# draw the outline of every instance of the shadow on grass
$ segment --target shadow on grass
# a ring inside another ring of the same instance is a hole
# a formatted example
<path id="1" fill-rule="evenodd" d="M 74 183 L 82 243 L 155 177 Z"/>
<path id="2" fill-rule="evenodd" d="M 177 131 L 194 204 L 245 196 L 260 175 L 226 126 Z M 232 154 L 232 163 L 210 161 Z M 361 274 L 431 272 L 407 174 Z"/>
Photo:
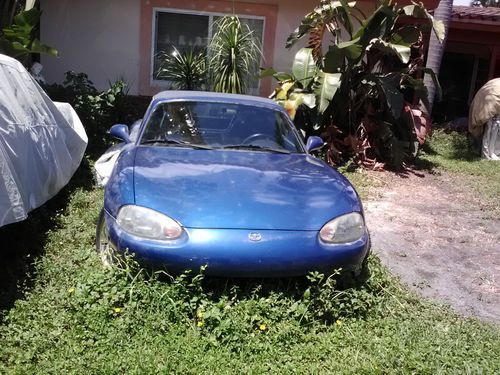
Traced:
<path id="1" fill-rule="evenodd" d="M 425 158 L 423 158 L 421 152 L 415 159 L 413 162 L 412 166 L 415 170 L 420 171 L 424 171 L 430 173 L 434 173 L 439 166 L 439 164 L 435 162 Z M 426 144 L 423 145 L 423 146 L 425 154 L 430 155 L 437 155 L 437 153 L 433 150 Z M 426 147 L 427 148 L 432 151 L 431 153 L 426 151 Z"/>
<path id="2" fill-rule="evenodd" d="M 470 134 L 451 131 L 444 129 L 436 129 L 428 143 L 424 144 L 423 149 L 424 152 L 429 155 L 440 155 L 445 158 L 463 161 L 473 161 L 480 158 L 480 152 L 481 144 L 473 138 Z"/>
<path id="3" fill-rule="evenodd" d="M 442 162 L 470 162 L 480 160 L 480 145 L 472 138 L 466 134 L 452 131 L 448 131 L 445 129 L 436 129 L 429 141 L 422 145 L 418 155 L 412 166 L 417 170 L 426 171 L 432 173 L 441 166 Z"/>
<path id="4" fill-rule="evenodd" d="M 54 197 L 38 208 L 30 212 L 26 220 L 8 225 L 0 228 L 0 270 L 0 317 L 3 310 L 11 309 L 16 299 L 20 298 L 33 281 L 34 263 L 43 253 L 49 231 L 56 229 L 59 223 L 56 213 L 65 209 L 74 190 L 80 188 L 87 190 L 92 189 L 93 183 L 91 168 L 85 156 L 81 164 L 68 184 Z"/>

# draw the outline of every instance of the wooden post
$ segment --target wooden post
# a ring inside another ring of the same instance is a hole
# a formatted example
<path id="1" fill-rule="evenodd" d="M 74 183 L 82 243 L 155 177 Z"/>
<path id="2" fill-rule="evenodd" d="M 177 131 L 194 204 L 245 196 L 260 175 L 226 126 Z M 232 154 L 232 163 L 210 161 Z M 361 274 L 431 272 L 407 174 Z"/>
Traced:
<path id="1" fill-rule="evenodd" d="M 494 77 L 496 65 L 496 61 L 498 57 L 499 53 L 499 47 L 500 46 L 497 45 L 493 46 L 490 59 L 490 63 L 488 76 L 488 80 L 490 80 Z"/>
<path id="2" fill-rule="evenodd" d="M 469 88 L 469 93 L 468 100 L 469 106 L 472 101 L 476 91 L 477 83 L 478 68 L 479 64 L 479 59 L 477 55 L 475 55 L 474 58 L 474 62 L 470 87 Z"/>

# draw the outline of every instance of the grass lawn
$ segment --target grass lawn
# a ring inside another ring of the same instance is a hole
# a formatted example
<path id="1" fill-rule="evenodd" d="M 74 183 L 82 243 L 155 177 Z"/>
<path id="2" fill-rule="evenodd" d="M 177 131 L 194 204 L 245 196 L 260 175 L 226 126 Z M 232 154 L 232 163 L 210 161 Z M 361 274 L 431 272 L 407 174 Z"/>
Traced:
<path id="1" fill-rule="evenodd" d="M 426 144 L 417 164 L 421 167 L 439 171 L 444 170 L 460 178 L 460 183 L 466 187 L 476 192 L 478 197 L 482 202 L 486 211 L 490 210 L 495 217 L 500 217 L 500 163 L 480 158 L 477 146 L 473 145 L 471 140 L 467 139 L 464 135 L 457 133 L 452 133 L 448 134 L 441 130 L 438 130 L 433 133 L 430 143 Z"/>
<path id="2" fill-rule="evenodd" d="M 5 290 L 0 305 L 0 373 L 30 374 L 59 373 L 232 373 L 238 371 L 249 373 L 332 373 L 500 373 L 500 328 L 494 325 L 459 317 L 445 308 L 420 299 L 406 289 L 373 256 L 370 261 L 372 276 L 364 285 L 340 291 L 333 280 L 313 274 L 307 279 L 263 280 L 231 280 L 211 279 L 195 275 L 182 275 L 174 279 L 162 274 L 149 275 L 138 271 L 132 262 L 123 270 L 107 270 L 101 266 L 94 249 L 95 227 L 103 192 L 88 185 L 88 174 L 76 179 L 57 199 L 33 214 L 26 222 L 0 229 L 0 241 L 9 244 L 9 257 L 0 260 L 0 286 Z M 490 172 L 487 164 L 463 160 L 450 162 L 444 144 L 452 138 L 444 134 L 442 140 L 435 138 L 421 163 L 439 168 L 457 168 L 457 172 L 487 178 L 492 172 L 498 177 L 498 168 Z M 363 192 L 370 182 L 357 173 L 355 183 Z M 26 269 L 31 273 L 29 277 L 23 276 Z"/>

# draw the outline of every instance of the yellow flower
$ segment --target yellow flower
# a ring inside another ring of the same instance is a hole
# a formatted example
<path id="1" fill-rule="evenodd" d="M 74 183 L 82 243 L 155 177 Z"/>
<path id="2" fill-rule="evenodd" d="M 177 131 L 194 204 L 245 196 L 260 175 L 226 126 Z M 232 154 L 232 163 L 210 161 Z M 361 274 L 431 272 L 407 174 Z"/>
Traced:
<path id="1" fill-rule="evenodd" d="M 119 307 L 115 307 L 114 310 L 114 312 L 118 314 L 121 313 L 122 309 Z"/>
<path id="2" fill-rule="evenodd" d="M 259 326 L 259 330 L 264 331 L 268 330 L 267 329 L 267 325 L 263 323 L 262 322 Z"/>
<path id="3" fill-rule="evenodd" d="M 202 327 L 204 324 L 204 322 L 202 321 L 198 321 L 197 324 L 198 327 Z"/>
<path id="4" fill-rule="evenodd" d="M 342 325 L 342 321 L 338 319 L 337 321 L 336 319 L 336 324 L 337 326 L 341 326 Z"/>
<path id="5" fill-rule="evenodd" d="M 68 294 L 69 293 L 71 294 L 75 292 L 75 288 L 74 287 L 70 287 L 68 290 Z"/>

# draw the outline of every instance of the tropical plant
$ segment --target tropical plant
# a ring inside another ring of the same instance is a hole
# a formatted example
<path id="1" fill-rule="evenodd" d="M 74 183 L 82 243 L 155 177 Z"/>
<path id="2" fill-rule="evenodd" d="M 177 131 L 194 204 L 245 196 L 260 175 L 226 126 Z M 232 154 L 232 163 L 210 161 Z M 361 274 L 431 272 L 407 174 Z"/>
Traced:
<path id="1" fill-rule="evenodd" d="M 94 84 L 85 73 L 77 73 L 69 71 L 65 73 L 65 79 L 62 85 L 58 84 L 46 85 L 44 88 L 52 100 L 68 102 L 72 105 L 84 125 L 89 141 L 87 149 L 87 153 L 92 156 L 100 155 L 110 144 L 110 138 L 107 133 L 109 128 L 114 124 L 123 121 L 118 109 L 122 107 L 120 104 L 126 96 L 127 91 L 125 82 L 121 81 L 110 83 L 110 87 L 105 91 L 101 92 L 95 88 Z M 135 110 L 129 106 L 125 109 L 129 112 L 133 112 Z"/>
<path id="2" fill-rule="evenodd" d="M 423 135 L 430 130 L 430 123 L 415 107 L 420 100 L 428 107 L 427 92 L 420 75 L 427 72 L 437 81 L 433 71 L 423 68 L 422 27 L 413 26 L 407 22 L 399 24 L 401 18 L 422 18 L 428 20 L 438 38 L 442 40 L 442 23 L 434 20 L 421 3 L 401 7 L 388 1 L 383 1 L 370 17 L 366 18 L 351 2 L 322 0 L 319 6 L 305 16 L 300 25 L 288 38 L 286 47 L 290 48 L 300 39 L 308 34 L 309 40 L 307 47 L 299 50 L 294 59 L 291 74 L 265 69 L 260 76 L 274 76 L 279 83 L 273 97 L 287 109 L 298 127 L 307 135 L 321 135 L 328 143 L 327 160 L 334 164 L 343 163 L 351 156 L 360 164 L 377 169 L 388 164 L 399 169 L 408 157 L 416 153 L 417 142 L 423 141 Z M 330 33 L 334 38 L 326 53 L 322 43 L 325 33 Z M 354 22 L 360 23 L 359 29 L 354 33 Z"/>
<path id="3" fill-rule="evenodd" d="M 190 49 L 181 52 L 177 48 L 173 47 L 173 52 L 169 53 L 164 51 L 161 55 L 161 64 L 157 72 L 157 78 L 170 81 L 173 89 L 180 90 L 199 90 L 205 87 L 207 74 L 206 59 L 206 54 L 203 50 L 197 51 Z"/>
<path id="4" fill-rule="evenodd" d="M 262 53 L 258 42 L 253 32 L 248 25 L 242 24 L 237 16 L 225 16 L 214 22 L 214 33 L 208 47 L 209 65 L 209 74 L 213 91 L 231 93 L 246 93 L 252 80 L 258 76 L 258 69 Z"/>
<path id="5" fill-rule="evenodd" d="M 13 21 L 15 15 L 19 13 L 24 10 L 30 10 L 34 5 L 35 1 L 33 0 L 28 1 L 12 0 L 0 0 L 0 30 L 7 26 L 11 25 Z"/>
<path id="6" fill-rule="evenodd" d="M 13 2 L 5 1 L 3 6 L 7 13 L 2 16 L 2 23 L 3 27 L 0 31 L 0 52 L 13 57 L 24 63 L 29 55 L 35 53 L 45 53 L 53 56 L 57 56 L 56 50 L 40 42 L 36 36 L 41 14 L 39 10 L 33 7 L 34 1 L 28 2 L 25 9 L 14 16 L 13 15 L 19 8 L 18 2 Z"/>

